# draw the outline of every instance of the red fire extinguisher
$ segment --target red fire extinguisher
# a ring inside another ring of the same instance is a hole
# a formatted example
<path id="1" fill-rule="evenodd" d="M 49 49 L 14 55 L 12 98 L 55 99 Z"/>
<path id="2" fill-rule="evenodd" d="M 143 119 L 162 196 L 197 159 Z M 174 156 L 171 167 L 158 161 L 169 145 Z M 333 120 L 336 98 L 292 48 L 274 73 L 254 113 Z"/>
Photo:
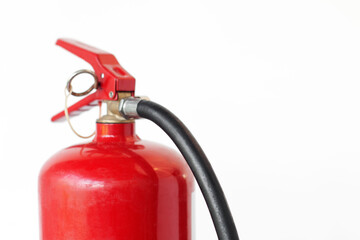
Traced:
<path id="1" fill-rule="evenodd" d="M 239 239 L 233 219 L 221 187 L 211 166 L 204 153 L 192 135 L 180 120 L 165 108 L 153 102 L 135 96 L 135 79 L 121 67 L 114 56 L 106 52 L 73 40 L 59 39 L 57 44 L 91 64 L 95 71 L 81 71 L 74 74 L 87 73 L 93 75 L 95 82 L 89 90 L 83 93 L 77 93 L 72 90 L 71 78 L 67 85 L 67 93 L 77 96 L 89 94 L 93 89 L 97 90 L 53 117 L 52 122 L 67 117 L 102 103 L 107 105 L 107 113 L 97 120 L 95 138 L 90 142 L 69 147 L 57 153 L 43 165 L 39 178 L 41 233 L 41 240 L 191 240 L 191 200 L 194 189 L 193 175 L 197 181 L 207 203 L 219 240 L 234 240 Z M 166 132 L 180 150 L 181 155 L 173 150 L 158 144 L 140 139 L 135 131 L 135 121 L 138 117 L 151 120 Z"/>

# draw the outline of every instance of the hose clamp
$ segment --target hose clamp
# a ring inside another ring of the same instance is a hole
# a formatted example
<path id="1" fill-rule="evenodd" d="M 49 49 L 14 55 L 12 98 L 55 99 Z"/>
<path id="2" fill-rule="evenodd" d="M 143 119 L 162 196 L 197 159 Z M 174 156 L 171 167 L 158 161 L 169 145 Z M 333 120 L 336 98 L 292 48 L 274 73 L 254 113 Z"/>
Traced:
<path id="1" fill-rule="evenodd" d="M 124 98 L 120 100 L 119 109 L 120 113 L 127 119 L 136 119 L 140 118 L 139 114 L 137 112 L 137 107 L 139 102 L 143 100 L 149 100 L 149 98 L 147 97 L 127 97 L 129 98 Z"/>

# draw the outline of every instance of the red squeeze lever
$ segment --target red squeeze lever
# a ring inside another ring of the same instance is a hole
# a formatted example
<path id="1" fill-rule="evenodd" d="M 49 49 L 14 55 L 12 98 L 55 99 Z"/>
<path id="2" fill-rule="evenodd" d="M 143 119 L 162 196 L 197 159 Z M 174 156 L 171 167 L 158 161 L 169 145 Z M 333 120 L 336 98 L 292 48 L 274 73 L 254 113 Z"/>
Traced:
<path id="1" fill-rule="evenodd" d="M 118 99 L 116 92 L 132 92 L 132 96 L 135 89 L 135 79 L 129 73 L 124 70 L 113 55 L 104 51 L 71 39 L 58 39 L 55 45 L 58 45 L 69 51 L 89 63 L 93 68 L 98 80 L 98 90 L 68 108 L 69 115 L 74 115 L 75 112 L 83 111 L 88 109 L 88 106 L 97 106 L 99 101 L 106 100 L 112 100 L 114 101 Z M 65 117 L 65 112 L 63 111 L 50 118 L 53 122 Z"/>

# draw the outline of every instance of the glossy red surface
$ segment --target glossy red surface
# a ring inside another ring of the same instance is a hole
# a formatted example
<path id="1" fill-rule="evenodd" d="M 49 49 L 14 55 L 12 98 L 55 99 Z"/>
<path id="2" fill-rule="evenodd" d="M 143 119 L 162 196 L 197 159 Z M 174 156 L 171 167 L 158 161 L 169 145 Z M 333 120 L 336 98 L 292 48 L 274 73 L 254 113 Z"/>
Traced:
<path id="1" fill-rule="evenodd" d="M 92 142 L 67 148 L 57 153 L 43 166 L 39 178 L 40 209 L 41 223 L 41 240 L 48 240 L 173 240 L 191 240 L 191 195 L 193 191 L 193 176 L 185 161 L 180 154 L 173 150 L 158 144 L 141 140 L 135 135 L 134 124 L 127 124 L 97 124 L 97 134 Z"/>

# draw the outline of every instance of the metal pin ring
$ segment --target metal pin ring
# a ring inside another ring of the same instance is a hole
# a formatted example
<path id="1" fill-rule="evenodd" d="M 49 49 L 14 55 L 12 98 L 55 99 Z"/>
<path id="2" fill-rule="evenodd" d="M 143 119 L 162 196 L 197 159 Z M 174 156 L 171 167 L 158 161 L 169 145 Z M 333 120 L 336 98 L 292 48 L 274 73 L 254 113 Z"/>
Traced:
<path id="1" fill-rule="evenodd" d="M 82 96 L 86 95 L 92 91 L 93 89 L 97 89 L 98 85 L 98 80 L 96 74 L 92 71 L 84 69 L 74 72 L 74 73 L 68 81 L 66 87 L 69 93 L 74 96 Z M 72 87 L 71 84 L 73 79 L 77 76 L 84 73 L 86 73 L 92 75 L 94 79 L 94 83 L 90 88 L 83 92 L 79 93 L 72 91 Z"/>

